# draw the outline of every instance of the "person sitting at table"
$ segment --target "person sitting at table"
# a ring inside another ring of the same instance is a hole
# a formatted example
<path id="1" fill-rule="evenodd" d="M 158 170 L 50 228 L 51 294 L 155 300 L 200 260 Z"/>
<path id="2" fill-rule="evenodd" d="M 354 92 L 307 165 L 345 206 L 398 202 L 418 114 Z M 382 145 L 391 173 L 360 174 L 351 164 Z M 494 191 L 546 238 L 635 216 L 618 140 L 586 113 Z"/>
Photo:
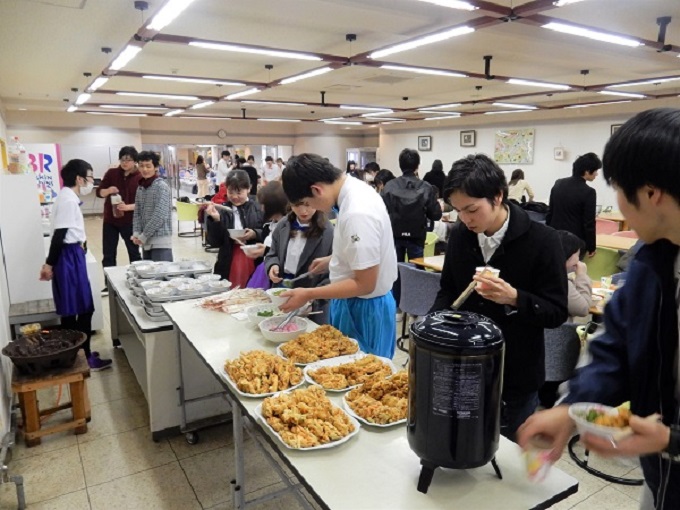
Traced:
<path id="1" fill-rule="evenodd" d="M 507 201 L 507 181 L 501 168 L 487 155 L 477 154 L 455 161 L 445 188 L 445 196 L 458 214 L 459 221 L 450 232 L 439 291 L 431 311 L 447 309 L 473 280 L 481 283 L 461 306 L 462 310 L 479 313 L 493 320 L 502 331 L 505 339 L 505 361 L 502 399 L 505 403 L 505 414 L 501 426 L 501 434 L 514 441 L 516 429 L 535 411 L 538 404 L 538 390 L 544 382 L 544 329 L 559 327 L 568 318 L 565 260 L 557 234 L 553 229 L 531 220 L 522 208 Z M 476 268 L 485 265 L 500 269 L 500 276 L 475 276 Z"/>
<path id="2" fill-rule="evenodd" d="M 525 203 L 526 201 L 525 192 L 528 197 L 529 202 L 533 201 L 534 197 L 534 193 L 530 185 L 525 179 L 523 170 L 517 169 L 512 172 L 510 180 L 508 184 L 508 199 L 513 200 L 518 204 Z"/>
<path id="3" fill-rule="evenodd" d="M 242 170 L 232 170 L 227 177 L 226 183 L 228 200 L 218 211 L 214 203 L 210 202 L 205 211 L 207 218 L 208 243 L 213 247 L 219 247 L 217 259 L 214 272 L 227 279 L 235 286 L 245 288 L 255 268 L 254 261 L 246 257 L 241 248 L 242 245 L 255 242 L 260 238 L 263 223 L 260 208 L 255 202 L 249 199 L 249 192 L 251 188 L 251 183 L 247 173 Z M 228 231 L 230 229 L 244 230 L 244 234 L 236 239 L 232 239 Z"/>
<path id="4" fill-rule="evenodd" d="M 272 236 L 272 244 L 264 262 L 267 273 L 272 283 L 276 286 L 281 286 L 283 279 L 291 279 L 310 271 L 310 266 L 313 261 L 319 258 L 330 256 L 332 252 L 333 236 L 333 226 L 323 212 L 311 208 L 305 201 L 301 201 L 291 205 L 291 211 L 278 225 Z M 328 272 L 311 275 L 294 283 L 295 288 L 301 287 L 305 288 L 318 287 L 330 283 Z M 324 311 L 321 315 L 314 316 L 313 320 L 320 324 L 326 324 L 328 320 L 328 301 L 324 299 L 317 299 L 312 304 L 312 311 Z"/>

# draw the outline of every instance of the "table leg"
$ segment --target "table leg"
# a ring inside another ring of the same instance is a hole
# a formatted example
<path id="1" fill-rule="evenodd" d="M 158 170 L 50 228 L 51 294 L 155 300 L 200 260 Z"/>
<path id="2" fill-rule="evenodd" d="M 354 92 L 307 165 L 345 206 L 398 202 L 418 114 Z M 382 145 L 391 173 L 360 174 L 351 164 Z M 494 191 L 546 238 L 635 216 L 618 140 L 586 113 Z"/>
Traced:
<path id="1" fill-rule="evenodd" d="M 40 419 L 36 391 L 20 392 L 20 400 L 23 419 L 24 423 L 23 424 L 25 434 L 36 432 L 40 430 Z M 27 447 L 31 447 L 41 444 L 41 440 L 39 437 L 30 439 L 26 436 L 25 442 Z"/>
<path id="2" fill-rule="evenodd" d="M 187 415 L 185 397 L 185 387 L 183 375 L 182 356 L 182 334 L 177 327 L 176 329 L 177 347 L 178 370 L 179 374 L 179 385 L 178 389 L 179 403 L 181 413 L 180 428 L 180 432 L 184 433 L 187 428 Z"/>
<path id="3" fill-rule="evenodd" d="M 233 434 L 235 457 L 235 479 L 232 483 L 233 491 L 233 505 L 236 510 L 241 510 L 245 508 L 244 464 L 243 447 L 243 419 L 241 410 L 238 403 L 234 402 L 229 399 L 232 408 L 233 426 Z"/>
<path id="4" fill-rule="evenodd" d="M 118 323 L 117 298 L 116 294 L 115 289 L 112 285 L 107 275 L 105 275 L 106 285 L 109 290 L 109 300 L 110 326 L 110 330 L 112 342 L 114 347 L 120 346 L 120 342 L 118 338 Z"/>
<path id="5" fill-rule="evenodd" d="M 70 387 L 73 421 L 82 421 L 83 425 L 79 426 L 74 429 L 75 434 L 82 434 L 87 432 L 86 411 L 84 385 L 85 385 L 84 380 L 69 383 Z"/>

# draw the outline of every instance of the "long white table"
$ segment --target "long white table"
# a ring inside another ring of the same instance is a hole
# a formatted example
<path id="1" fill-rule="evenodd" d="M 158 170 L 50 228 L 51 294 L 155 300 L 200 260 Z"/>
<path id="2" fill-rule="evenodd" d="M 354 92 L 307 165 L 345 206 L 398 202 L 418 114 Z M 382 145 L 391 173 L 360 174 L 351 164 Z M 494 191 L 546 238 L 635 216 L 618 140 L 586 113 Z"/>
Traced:
<path id="1" fill-rule="evenodd" d="M 269 439 L 279 455 L 323 507 L 352 510 L 363 509 L 446 509 L 455 508 L 486 509 L 507 508 L 511 509 L 546 508 L 578 491 L 578 481 L 555 467 L 542 484 L 528 482 L 518 446 L 502 437 L 496 457 L 504 478 L 498 480 L 491 465 L 469 470 L 437 470 L 427 494 L 422 494 L 415 490 L 421 469 L 419 458 L 409 449 L 405 427 L 382 429 L 363 427 L 356 436 L 338 447 L 315 451 L 297 451 L 286 448 L 267 432 L 255 418 L 254 409 L 263 400 L 238 396 L 225 381 L 223 373 L 224 360 L 237 358 L 242 351 L 257 349 L 275 352 L 275 345 L 265 340 L 256 328 L 246 321 L 238 321 L 226 314 L 199 308 L 192 301 L 164 305 L 179 335 L 187 342 L 221 382 L 233 406 L 235 439 L 240 437 L 241 414 L 256 424 L 255 428 Z M 240 488 L 241 497 L 234 497 L 235 508 L 243 508 L 246 481 L 239 467 L 238 450 L 236 456 L 237 465 L 235 485 Z M 331 399 L 338 405 L 341 397 L 330 394 Z"/>

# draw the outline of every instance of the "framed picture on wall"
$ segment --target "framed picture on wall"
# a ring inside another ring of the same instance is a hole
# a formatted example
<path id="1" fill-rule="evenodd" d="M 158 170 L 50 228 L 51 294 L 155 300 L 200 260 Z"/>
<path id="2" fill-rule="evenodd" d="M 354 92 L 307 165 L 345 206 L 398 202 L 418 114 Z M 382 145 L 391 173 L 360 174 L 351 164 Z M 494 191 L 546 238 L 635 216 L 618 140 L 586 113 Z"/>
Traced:
<path id="1" fill-rule="evenodd" d="M 460 136 L 460 145 L 463 147 L 476 147 L 476 130 L 467 130 L 465 131 L 461 131 Z"/>
<path id="2" fill-rule="evenodd" d="M 554 150 L 554 159 L 557 160 L 564 160 L 565 158 L 565 151 L 563 147 L 555 147 Z"/>
<path id="3" fill-rule="evenodd" d="M 611 128 L 610 135 L 612 135 L 623 125 L 621 124 L 614 124 L 610 126 L 612 127 Z"/>
<path id="4" fill-rule="evenodd" d="M 418 136 L 418 150 L 421 151 L 431 151 L 432 149 L 432 137 L 430 136 Z"/>

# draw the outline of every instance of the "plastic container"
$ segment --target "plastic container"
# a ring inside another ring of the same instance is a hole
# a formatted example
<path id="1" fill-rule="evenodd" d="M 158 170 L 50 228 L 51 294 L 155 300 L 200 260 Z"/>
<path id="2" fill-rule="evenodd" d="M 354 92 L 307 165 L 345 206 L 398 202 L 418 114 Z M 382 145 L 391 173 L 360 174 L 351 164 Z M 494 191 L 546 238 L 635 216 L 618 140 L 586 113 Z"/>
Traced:
<path id="1" fill-rule="evenodd" d="M 124 212 L 119 210 L 117 206 L 122 203 L 122 197 L 117 193 L 111 195 L 110 200 L 113 216 L 116 218 L 120 218 L 124 216 Z"/>

